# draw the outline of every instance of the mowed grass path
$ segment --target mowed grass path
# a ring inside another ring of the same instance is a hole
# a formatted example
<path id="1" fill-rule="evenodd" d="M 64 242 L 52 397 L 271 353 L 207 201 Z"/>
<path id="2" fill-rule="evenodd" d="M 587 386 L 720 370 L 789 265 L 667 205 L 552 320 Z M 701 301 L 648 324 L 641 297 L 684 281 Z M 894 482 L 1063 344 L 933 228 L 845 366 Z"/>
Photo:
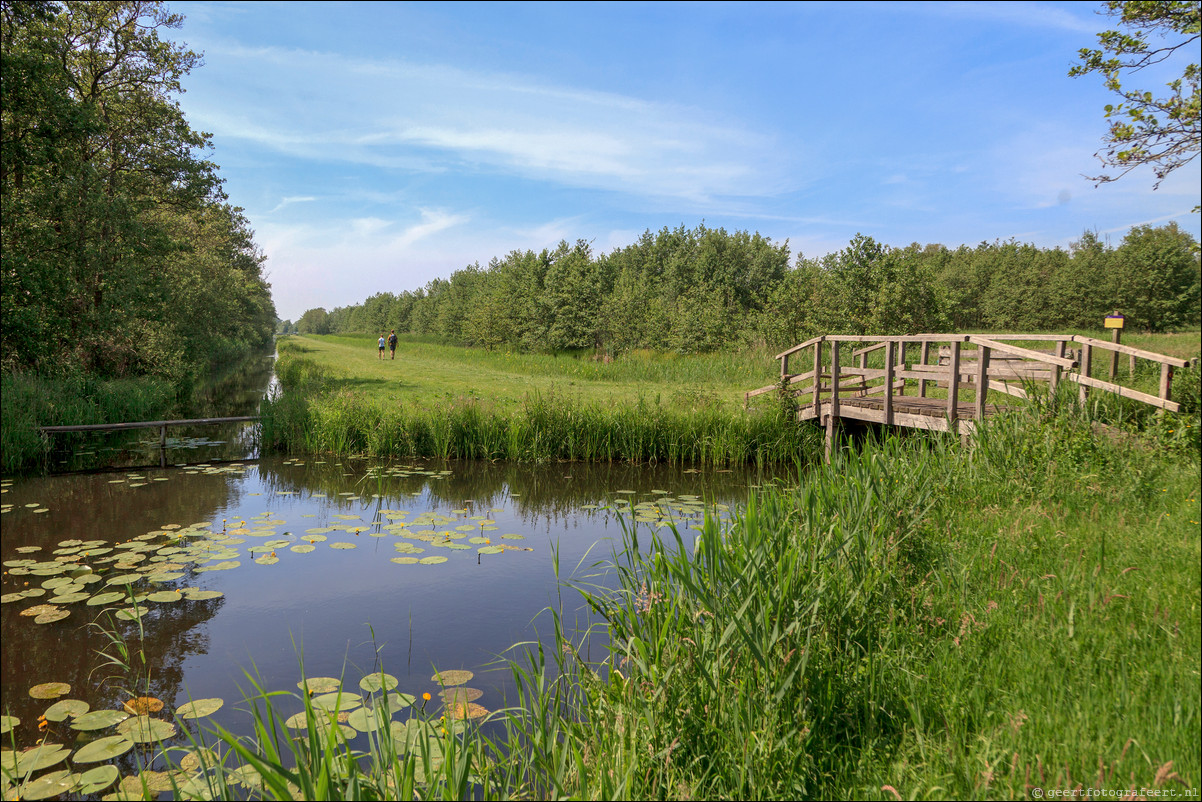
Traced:
<path id="1" fill-rule="evenodd" d="M 281 340 L 281 348 L 313 361 L 334 379 L 338 389 L 361 392 L 380 404 L 409 403 L 469 396 L 508 408 L 535 394 L 605 405 L 636 404 L 640 399 L 683 407 L 718 405 L 729 408 L 742 405 L 745 391 L 774 381 L 778 367 L 770 352 L 693 356 L 638 352 L 609 363 L 586 356 L 523 354 L 401 340 L 393 361 L 386 348 L 383 361 L 378 358 L 377 339 L 359 336 L 292 337 Z"/>

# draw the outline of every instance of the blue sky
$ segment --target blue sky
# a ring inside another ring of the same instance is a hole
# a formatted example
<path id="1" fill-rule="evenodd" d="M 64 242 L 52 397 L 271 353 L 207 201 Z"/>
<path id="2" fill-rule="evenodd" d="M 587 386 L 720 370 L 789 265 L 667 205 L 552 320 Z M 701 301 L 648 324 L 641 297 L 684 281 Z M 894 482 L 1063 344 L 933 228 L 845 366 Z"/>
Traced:
<path id="1" fill-rule="evenodd" d="M 231 202 L 243 207 L 268 258 L 267 271 L 280 317 L 296 320 L 306 308 L 352 305 L 377 292 L 413 290 L 471 263 L 584 238 L 600 253 L 631 243 L 646 229 L 697 225 L 758 232 L 809 258 L 840 249 L 859 231 L 891 245 L 938 242 L 950 246 L 1013 238 L 1045 247 L 1066 246 L 1091 229 L 1118 243 L 1132 225 L 1175 221 L 1198 238 L 1199 162 L 1175 172 L 1154 191 L 1150 170 L 1095 188 L 1105 104 L 1114 101 L 1097 76 L 1066 77 L 1080 47 L 1092 46 L 1109 22 L 1098 3 L 876 3 L 468 4 L 168 2 L 186 21 L 173 36 L 204 55 L 204 64 L 185 79 L 181 105 L 194 127 L 209 132 Z M 1171 69 L 1139 73 L 1133 84 L 1157 92 L 1173 76 Z"/>

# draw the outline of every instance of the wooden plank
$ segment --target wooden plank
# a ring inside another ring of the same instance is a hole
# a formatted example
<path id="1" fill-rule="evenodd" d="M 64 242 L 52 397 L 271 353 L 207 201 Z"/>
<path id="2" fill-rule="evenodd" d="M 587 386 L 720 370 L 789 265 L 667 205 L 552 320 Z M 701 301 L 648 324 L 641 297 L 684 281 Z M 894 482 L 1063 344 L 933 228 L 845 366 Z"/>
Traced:
<path id="1" fill-rule="evenodd" d="M 1079 403 L 1083 408 L 1087 402 L 1089 381 L 1081 382 L 1081 378 L 1090 379 L 1092 356 L 1092 345 L 1087 343 L 1082 345 L 1081 354 L 1081 362 L 1078 374 L 1077 373 L 1079 388 Z"/>
<path id="2" fill-rule="evenodd" d="M 1050 391 L 1054 392 L 1061 379 L 1062 369 L 1060 366 L 1054 366 L 1052 375 L 1049 379 Z M 1058 340 L 1054 355 L 1060 358 L 1064 358 L 1067 344 L 1065 340 Z"/>
<path id="3" fill-rule="evenodd" d="M 1033 361 L 1056 365 L 1070 369 L 1077 366 L 1071 360 L 1016 346 L 1007 345 L 978 335 L 968 335 L 968 342 L 976 345 L 1005 353 L 1023 356 Z"/>
<path id="4" fill-rule="evenodd" d="M 852 352 L 852 357 L 863 357 L 872 352 L 885 347 L 886 343 L 884 341 L 859 349 Z"/>
<path id="5" fill-rule="evenodd" d="M 1016 334 L 1000 333 L 998 334 L 991 334 L 969 335 L 972 336 L 982 337 L 993 340 L 1010 341 L 1037 341 L 1052 342 L 1060 340 L 1064 340 L 1073 339 L 1071 335 L 1055 334 Z"/>
<path id="6" fill-rule="evenodd" d="M 1072 340 L 1083 345 L 1088 345 L 1114 351 L 1176 367 L 1188 367 L 1188 361 L 1161 354 L 1093 338 L 1080 336 L 1073 336 Z"/>
<path id="7" fill-rule="evenodd" d="M 1004 381 L 1000 382 L 991 382 L 989 385 L 989 391 L 999 392 L 1026 400 L 1029 396 L 1023 388 L 1012 386 Z"/>
<path id="8" fill-rule="evenodd" d="M 1090 387 L 1111 392 L 1126 398 L 1143 402 L 1159 408 L 1178 413 L 1181 407 L 1178 403 L 1168 400 L 1096 379 L 1077 373 L 1068 373 L 1064 378 L 1078 383 L 1083 387 Z"/>
<path id="9" fill-rule="evenodd" d="M 774 358 L 779 360 L 811 346 L 821 341 L 825 338 L 825 334 L 820 336 L 813 338 L 791 348 L 775 356 Z"/>
<path id="10" fill-rule="evenodd" d="M 39 427 L 39 431 L 46 434 L 65 432 L 104 431 L 117 431 L 147 428 L 163 428 L 169 426 L 218 424 L 225 423 L 246 422 L 259 420 L 261 416 L 239 416 L 233 417 L 134 422 L 111 424 L 97 424 Z"/>
<path id="11" fill-rule="evenodd" d="M 1168 402 L 1171 394 L 1171 386 L 1173 375 L 1173 366 L 1166 364 L 1162 364 L 1161 369 L 1159 392 L 1159 397 L 1164 401 Z"/>

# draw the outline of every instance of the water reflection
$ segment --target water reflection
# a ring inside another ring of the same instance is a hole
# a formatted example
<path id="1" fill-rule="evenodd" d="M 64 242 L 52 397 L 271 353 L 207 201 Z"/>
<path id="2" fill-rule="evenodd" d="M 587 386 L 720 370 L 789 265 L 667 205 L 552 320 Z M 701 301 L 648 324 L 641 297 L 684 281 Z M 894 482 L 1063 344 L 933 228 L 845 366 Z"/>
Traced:
<path id="1" fill-rule="evenodd" d="M 774 477 L 747 471 L 691 471 L 678 468 L 571 464 L 531 465 L 418 461 L 386 465 L 334 459 L 288 460 L 273 458 L 250 464 L 18 479 L 3 495 L 4 597 L 39 586 L 47 577 L 20 573 L 13 560 L 52 561 L 64 540 L 105 541 L 105 549 L 144 535 L 150 545 L 168 543 L 177 526 L 192 533 L 180 542 L 213 544 L 216 551 L 180 565 L 180 577 L 159 583 L 156 588 L 194 587 L 225 594 L 219 598 L 150 605 L 143 621 L 150 691 L 173 707 L 194 698 L 223 697 L 228 703 L 211 720 L 236 732 L 246 732 L 251 720 L 238 701 L 249 688 L 248 671 L 269 690 L 295 690 L 302 657 L 307 676 L 346 676 L 352 683 L 380 667 L 399 678 L 403 692 L 438 692 L 433 670 L 471 669 L 486 708 L 499 708 L 510 691 L 508 671 L 488 667 L 513 644 L 540 636 L 539 611 L 563 603 L 566 623 L 588 624 L 588 615 L 571 592 L 560 594 L 555 577 L 556 554 L 563 573 L 593 574 L 622 540 L 618 509 L 657 500 L 685 532 L 703 504 L 738 505 L 750 488 Z M 37 732 L 29 727 L 51 703 L 29 698 L 28 688 L 41 682 L 62 681 L 95 709 L 119 707 L 125 696 L 106 677 L 98 652 L 108 640 L 88 625 L 102 609 L 73 602 L 67 619 L 39 626 L 19 613 L 46 597 L 7 601 L 0 609 L 3 679 L 0 704 L 23 721 L 17 740 L 25 744 Z M 446 556 L 441 565 L 397 564 L 401 548 L 422 550 L 413 556 Z M 462 525 L 457 548 L 413 538 L 413 533 L 454 532 Z M 512 546 L 502 553 L 480 554 L 469 535 Z M 90 562 L 106 578 L 117 570 L 112 563 Z M 240 563 L 230 570 L 202 570 L 222 561 Z M 126 637 L 135 637 L 138 628 L 129 622 L 119 625 Z M 181 558 L 165 549 L 149 560 Z M 269 547 L 275 562 L 261 563 Z"/>

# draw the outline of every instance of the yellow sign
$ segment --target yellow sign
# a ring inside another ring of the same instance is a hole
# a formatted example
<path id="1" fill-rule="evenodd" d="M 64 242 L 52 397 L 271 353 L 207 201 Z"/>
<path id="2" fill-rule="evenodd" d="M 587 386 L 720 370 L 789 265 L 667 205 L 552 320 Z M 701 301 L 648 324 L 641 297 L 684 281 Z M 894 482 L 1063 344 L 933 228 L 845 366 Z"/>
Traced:
<path id="1" fill-rule="evenodd" d="M 1124 328 L 1124 316 L 1120 315 L 1113 315 L 1105 317 L 1104 327 L 1108 329 L 1120 329 Z"/>

